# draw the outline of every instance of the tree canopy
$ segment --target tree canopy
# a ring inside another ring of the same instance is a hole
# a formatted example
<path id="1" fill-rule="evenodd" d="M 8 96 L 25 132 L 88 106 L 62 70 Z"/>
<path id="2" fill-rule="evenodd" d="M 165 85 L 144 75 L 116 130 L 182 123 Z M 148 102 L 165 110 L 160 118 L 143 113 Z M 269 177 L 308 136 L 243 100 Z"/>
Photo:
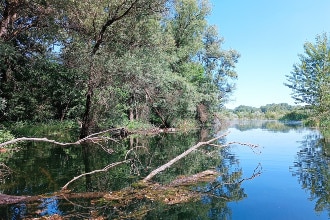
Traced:
<path id="1" fill-rule="evenodd" d="M 223 39 L 218 34 L 216 27 L 208 25 L 206 18 L 211 10 L 208 0 L 128 0 L 77 1 L 73 0 L 65 1 L 44 0 L 40 1 L 7 0 L 0 2 L 0 121 L 32 120 L 37 121 L 77 119 L 82 123 L 81 137 L 87 136 L 92 130 L 102 126 L 122 124 L 130 120 L 140 120 L 166 127 L 177 125 L 180 121 L 198 119 L 202 124 L 211 119 L 212 112 L 218 110 L 234 89 L 234 80 L 238 77 L 234 69 L 240 55 L 234 50 L 222 50 Z"/>
<path id="2" fill-rule="evenodd" d="M 306 104 L 313 108 L 317 114 L 321 117 L 329 113 L 330 105 L 330 42 L 327 35 L 328 34 L 317 35 L 315 43 L 307 42 L 304 45 L 304 54 L 299 55 L 300 62 L 294 65 L 291 74 L 287 76 L 288 83 L 285 83 L 285 85 L 292 89 L 292 98 L 296 100 L 299 104 L 300 103 Z"/>

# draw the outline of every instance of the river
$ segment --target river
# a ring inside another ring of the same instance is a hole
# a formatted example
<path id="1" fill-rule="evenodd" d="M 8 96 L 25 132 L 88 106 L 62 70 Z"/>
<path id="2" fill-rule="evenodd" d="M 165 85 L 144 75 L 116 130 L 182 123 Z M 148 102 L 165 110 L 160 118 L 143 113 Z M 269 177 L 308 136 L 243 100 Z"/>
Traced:
<path id="1" fill-rule="evenodd" d="M 325 156 L 324 151 L 325 144 L 318 130 L 297 126 L 287 126 L 283 124 L 275 122 L 269 122 L 257 123 L 252 121 L 231 126 L 228 141 L 236 141 L 252 143 L 257 143 L 260 147 L 260 152 L 254 153 L 248 148 L 237 145 L 230 148 L 231 153 L 236 156 L 239 162 L 239 166 L 244 170 L 244 174 L 248 176 L 259 163 L 262 167 L 262 173 L 259 177 L 252 180 L 243 182 L 242 187 L 247 195 L 247 198 L 237 203 L 230 203 L 229 206 L 232 211 L 232 219 L 329 219 L 330 213 L 330 179 L 330 155 Z"/>
<path id="2" fill-rule="evenodd" d="M 18 219 L 57 215 L 69 219 L 85 219 L 101 216 L 106 219 L 245 219 L 330 219 L 330 157 L 326 150 L 329 146 L 318 130 L 304 127 L 299 124 L 285 124 L 274 121 L 239 121 L 231 123 L 226 128 L 216 132 L 207 130 L 189 133 L 161 134 L 153 136 L 134 136 L 122 141 L 118 144 L 109 143 L 106 147 L 107 153 L 99 145 L 91 145 L 87 147 L 60 147 L 47 143 L 21 143 L 17 151 L 0 154 L 0 162 L 11 170 L 0 178 L 0 193 L 20 196 L 24 195 L 33 196 L 41 194 L 45 196 L 35 200 L 0 206 L 0 219 Z M 81 178 L 70 184 L 68 188 L 74 193 L 110 193 L 129 186 L 158 167 L 197 143 L 228 132 L 226 136 L 219 140 L 218 145 L 232 143 L 228 147 L 220 149 L 215 146 L 207 146 L 181 160 L 169 169 L 156 176 L 153 180 L 165 184 L 171 183 L 177 176 L 190 175 L 212 168 L 218 172 L 219 176 L 215 181 L 193 187 L 191 190 L 201 192 L 199 199 L 188 202 L 171 205 L 145 199 L 137 199 L 123 206 L 95 198 L 60 198 L 52 193 L 59 191 L 68 181 L 80 174 L 103 168 L 108 164 L 121 160 L 130 155 L 134 159 L 132 163 L 119 166 L 108 171 Z"/>

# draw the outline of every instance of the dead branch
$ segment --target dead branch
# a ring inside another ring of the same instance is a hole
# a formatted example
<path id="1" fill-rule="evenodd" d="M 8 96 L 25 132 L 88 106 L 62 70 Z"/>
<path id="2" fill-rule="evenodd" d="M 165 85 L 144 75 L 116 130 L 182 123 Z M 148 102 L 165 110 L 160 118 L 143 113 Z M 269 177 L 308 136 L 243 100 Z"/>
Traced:
<path id="1" fill-rule="evenodd" d="M 251 180 L 261 175 L 262 173 L 262 167 L 260 163 L 258 165 L 253 172 L 253 174 L 248 178 L 243 178 L 243 179 L 239 181 L 239 184 L 243 182 L 243 181 L 250 180 Z"/>
<path id="2" fill-rule="evenodd" d="M 251 176 L 250 177 L 244 178 L 236 182 L 229 182 L 219 183 L 214 186 L 211 187 L 206 191 L 203 193 L 208 193 L 212 191 L 213 191 L 221 186 L 225 185 L 229 185 L 240 184 L 244 182 L 244 181 L 251 180 L 261 175 L 262 173 L 262 167 L 260 163 L 259 163 L 257 167 L 254 170 Z"/>
<path id="3" fill-rule="evenodd" d="M 13 144 L 17 142 L 27 141 L 42 142 L 46 142 L 55 144 L 63 146 L 72 145 L 77 145 L 81 143 L 81 141 L 79 141 L 71 143 L 64 143 L 58 142 L 54 140 L 52 140 L 45 138 L 33 138 L 23 137 L 21 138 L 17 138 L 0 144 L 0 148 L 2 148 L 7 145 Z"/>
<path id="4" fill-rule="evenodd" d="M 225 145 L 226 147 L 231 145 L 236 144 L 243 146 L 247 146 L 251 148 L 254 153 L 258 153 L 260 154 L 261 152 L 262 151 L 256 152 L 256 149 L 260 148 L 259 147 L 259 145 L 257 145 L 249 143 L 234 142 L 230 142 Z"/>
<path id="5" fill-rule="evenodd" d="M 156 175 L 160 172 L 161 172 L 173 165 L 173 164 L 189 154 L 197 149 L 202 146 L 207 145 L 215 141 L 228 135 L 228 133 L 226 133 L 222 135 L 218 137 L 217 137 L 205 142 L 200 142 L 197 144 L 193 146 L 178 156 L 174 158 L 167 163 L 159 167 L 151 172 L 148 176 L 143 179 L 143 182 L 146 182 L 150 180 Z"/>
<path id="6" fill-rule="evenodd" d="M 75 142 L 65 143 L 60 142 L 46 138 L 36 138 L 24 137 L 18 138 L 2 143 L 0 143 L 0 148 L 2 148 L 8 145 L 13 144 L 19 142 L 27 141 L 42 142 L 46 142 L 51 143 L 62 146 L 77 145 L 79 145 L 83 143 L 84 142 L 90 141 L 95 143 L 96 141 L 103 140 L 110 140 L 115 142 L 119 142 L 118 141 L 112 138 L 108 137 L 95 137 L 98 135 L 106 133 L 112 131 L 122 129 L 120 128 L 113 128 L 104 131 L 92 134 L 86 137 Z"/>
<path id="7" fill-rule="evenodd" d="M 75 177 L 67 183 L 62 187 L 62 190 L 66 190 L 69 184 L 80 178 L 84 176 L 89 175 L 100 172 L 105 172 L 109 170 L 109 169 L 121 164 L 129 162 L 131 160 L 123 160 L 125 161 L 115 162 L 117 163 L 112 163 L 108 165 L 102 169 L 98 170 L 96 170 L 86 173 L 80 175 L 76 177 Z"/>

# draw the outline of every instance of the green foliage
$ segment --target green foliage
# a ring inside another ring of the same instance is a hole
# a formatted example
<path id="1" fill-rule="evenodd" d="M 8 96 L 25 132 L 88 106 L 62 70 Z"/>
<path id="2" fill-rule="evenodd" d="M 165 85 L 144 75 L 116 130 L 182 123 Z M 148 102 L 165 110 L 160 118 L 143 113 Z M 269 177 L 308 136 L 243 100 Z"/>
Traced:
<path id="1" fill-rule="evenodd" d="M 10 131 L 18 137 L 44 137 L 55 140 L 65 142 L 69 142 L 77 140 L 73 138 L 78 133 L 79 129 L 78 123 L 74 121 L 68 120 L 66 121 L 49 121 L 46 123 L 32 123 L 20 122 L 14 123 L 9 126 Z"/>
<path id="2" fill-rule="evenodd" d="M 1 143 L 14 139 L 15 137 L 9 130 L 5 129 L 0 129 L 0 143 Z"/>
<path id="3" fill-rule="evenodd" d="M 192 119 L 188 120 L 190 119 L 179 119 L 177 120 L 176 120 L 174 125 L 172 125 L 176 128 L 178 128 L 178 130 L 182 132 L 186 132 L 194 130 L 199 127 L 198 126 L 198 125 L 196 121 Z"/>
<path id="4" fill-rule="evenodd" d="M 129 131 L 144 130 L 152 130 L 150 129 L 155 128 L 151 124 L 139 121 L 134 120 L 132 121 L 128 121 L 128 122 L 125 126 Z"/>
<path id="5" fill-rule="evenodd" d="M 247 106 L 241 105 L 232 110 L 227 110 L 221 115 L 226 115 L 227 118 L 250 119 L 260 119 L 277 120 L 300 121 L 306 119 L 309 114 L 307 111 L 303 110 L 301 106 L 292 106 L 286 103 L 282 103 L 276 104 L 268 104 L 264 106 L 258 107 Z"/>
<path id="6" fill-rule="evenodd" d="M 279 119 L 282 121 L 302 121 L 306 119 L 307 119 L 308 115 L 307 116 L 306 112 L 298 111 L 293 111 L 291 112 L 290 112 L 286 114 L 282 117 Z"/>
<path id="7" fill-rule="evenodd" d="M 6 88 L 6 95 L 10 97 L 7 101 L 6 112 L 5 117 L 9 120 L 17 121 L 18 120 L 45 121 L 51 119 L 60 119 L 75 118 L 81 114 L 81 110 L 77 109 L 81 106 L 82 95 L 81 90 L 77 84 L 78 76 L 73 71 L 67 70 L 61 65 L 50 59 L 46 59 L 43 57 L 36 57 L 34 62 L 25 67 L 24 74 L 19 73 L 15 74 L 15 78 L 11 83 L 8 79 L 7 83 L 12 85 Z"/>
<path id="8" fill-rule="evenodd" d="M 285 85 L 292 89 L 293 93 L 292 97 L 299 103 L 304 103 L 311 107 L 315 112 L 314 117 L 318 117 L 321 122 L 329 115 L 330 103 L 330 74 L 329 76 L 330 68 L 330 42 L 326 33 L 316 36 L 316 43 L 306 42 L 304 45 L 304 54 L 299 54 L 300 63 L 294 65 L 294 68 L 290 75 L 287 76 L 288 81 Z"/>
<path id="9" fill-rule="evenodd" d="M 1 26 L 0 37 L 0 121 L 22 121 L 45 122 L 52 120 L 72 120 L 79 119 L 83 123 L 81 136 L 85 136 L 93 130 L 118 125 L 125 125 L 129 121 L 138 121 L 144 124 L 151 123 L 164 127 L 177 126 L 184 122 L 193 125 L 196 118 L 204 124 L 206 120 L 201 120 L 197 107 L 203 105 L 207 121 L 212 121 L 212 112 L 218 111 L 234 88 L 234 80 L 238 77 L 234 69 L 239 57 L 237 51 L 221 49 L 223 39 L 219 36 L 216 28 L 207 24 L 207 17 L 211 9 L 208 0 L 181 0 L 172 2 L 148 0 L 136 1 L 100 1 L 96 2 L 76 1 L 48 1 L 26 1 L 16 7 L 11 4 L 5 4 L 0 12 L 1 18 L 9 20 L 8 24 Z M 4 13 L 6 9 L 12 9 L 16 17 Z"/>

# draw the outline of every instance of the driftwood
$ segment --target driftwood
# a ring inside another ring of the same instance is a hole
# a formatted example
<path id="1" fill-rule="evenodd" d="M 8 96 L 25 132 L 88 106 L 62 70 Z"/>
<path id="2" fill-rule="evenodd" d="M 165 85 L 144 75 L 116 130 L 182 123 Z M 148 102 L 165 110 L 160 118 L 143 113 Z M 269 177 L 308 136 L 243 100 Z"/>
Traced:
<path id="1" fill-rule="evenodd" d="M 0 194 L 0 205 L 9 204 L 15 204 L 20 202 L 25 201 L 30 197 L 26 196 L 15 196 L 3 194 Z"/>
<path id="2" fill-rule="evenodd" d="M 154 176 L 168 168 L 181 159 L 197 149 L 202 146 L 211 144 L 213 142 L 229 134 L 227 133 L 224 134 L 220 136 L 205 142 L 200 142 L 197 144 L 193 146 L 178 156 L 174 158 L 167 163 L 159 167 L 151 172 L 148 176 L 143 179 L 144 182 L 146 182 L 152 179 Z"/>
<path id="3" fill-rule="evenodd" d="M 211 143 L 218 139 L 223 137 L 227 135 L 228 133 L 225 134 L 220 136 L 212 139 L 206 142 L 200 142 L 196 145 L 190 148 L 189 149 L 165 164 L 152 171 L 149 175 L 141 181 L 146 182 L 150 180 L 156 175 L 160 172 L 161 172 L 173 165 L 176 162 L 189 154 L 201 146 L 210 144 Z M 95 173 L 101 172 L 105 172 L 114 167 L 121 164 L 130 162 L 131 160 L 125 158 L 125 160 L 107 165 L 107 166 L 102 169 L 98 170 L 96 170 L 86 173 L 84 173 L 76 177 L 75 177 L 67 183 L 62 187 L 62 190 L 66 190 L 69 184 L 82 177 L 87 175 L 91 175 Z"/>

